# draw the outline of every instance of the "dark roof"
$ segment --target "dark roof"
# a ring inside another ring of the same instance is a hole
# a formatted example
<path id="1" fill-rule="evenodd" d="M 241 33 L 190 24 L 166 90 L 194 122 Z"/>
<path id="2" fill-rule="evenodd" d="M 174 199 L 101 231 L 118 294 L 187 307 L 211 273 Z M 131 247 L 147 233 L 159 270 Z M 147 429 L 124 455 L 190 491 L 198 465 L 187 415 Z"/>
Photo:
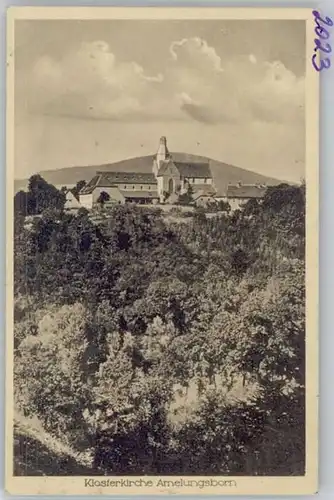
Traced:
<path id="1" fill-rule="evenodd" d="M 255 198 L 263 198 L 267 189 L 267 186 L 255 185 L 229 185 L 227 189 L 227 198 L 241 198 L 246 199 Z"/>
<path id="2" fill-rule="evenodd" d="M 97 187 L 110 187 L 114 186 L 118 184 L 156 184 L 156 179 L 153 173 L 123 172 L 98 172 L 93 178 L 80 192 L 80 194 L 89 194 Z"/>
<path id="3" fill-rule="evenodd" d="M 131 183 L 136 182 L 134 183 L 149 184 L 156 184 L 156 179 L 153 173 L 131 172 L 101 172 L 100 174 L 101 176 L 98 185 L 103 187 L 105 186 L 112 185 L 120 183 Z"/>
<path id="4" fill-rule="evenodd" d="M 95 175 L 81 190 L 79 194 L 89 194 L 93 191 L 96 186 L 99 179 L 99 175 Z"/>
<path id="5" fill-rule="evenodd" d="M 158 195 L 157 191 L 147 191 L 143 190 L 137 191 L 130 191 L 120 190 L 120 191 L 125 198 L 134 198 L 138 199 L 143 198 L 151 198 L 153 199 L 158 198 Z"/>
<path id="6" fill-rule="evenodd" d="M 158 176 L 163 175 L 168 167 L 172 163 L 176 167 L 182 177 L 193 178 L 212 178 L 211 170 L 208 163 L 199 163 L 181 162 L 177 162 L 168 160 L 159 168 Z"/>
<path id="7" fill-rule="evenodd" d="M 212 176 L 210 168 L 209 163 L 190 163 L 178 162 L 174 162 L 175 165 L 179 172 L 181 176 L 185 177 L 202 178 L 211 178 Z"/>

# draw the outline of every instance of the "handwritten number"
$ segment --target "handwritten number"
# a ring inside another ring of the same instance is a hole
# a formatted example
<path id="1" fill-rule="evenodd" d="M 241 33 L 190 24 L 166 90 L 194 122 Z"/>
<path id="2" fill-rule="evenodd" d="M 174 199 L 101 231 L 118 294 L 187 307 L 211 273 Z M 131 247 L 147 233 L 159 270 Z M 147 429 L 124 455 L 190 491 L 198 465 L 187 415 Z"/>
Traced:
<path id="1" fill-rule="evenodd" d="M 314 39 L 315 45 L 314 53 L 318 50 L 328 54 L 332 52 L 331 46 L 327 43 L 322 44 L 322 40 L 327 40 L 330 36 L 330 32 L 321 25 L 324 24 L 327 26 L 333 26 L 333 20 L 327 16 L 324 20 L 318 11 L 314 10 L 312 12 L 314 16 L 314 20 L 316 25 L 315 32 L 319 39 Z M 323 70 L 323 69 L 327 69 L 331 66 L 331 62 L 329 58 L 319 59 L 320 67 L 316 60 L 317 54 L 314 54 L 312 58 L 312 63 L 315 70 L 319 72 Z"/>
<path id="2" fill-rule="evenodd" d="M 333 22 L 331 18 L 327 17 L 324 19 L 322 19 L 319 12 L 315 10 L 312 12 L 316 19 L 320 19 L 318 20 L 322 22 L 322 23 L 327 25 L 328 26 L 333 26 L 334 23 Z M 316 21 L 318 25 L 319 26 L 318 22 Z"/>
<path id="3" fill-rule="evenodd" d="M 323 69 L 327 69 L 331 66 L 331 62 L 329 58 L 321 59 L 320 62 L 320 68 L 315 62 L 316 54 L 314 54 L 312 58 L 312 63 L 315 69 L 319 72 L 323 70 Z"/>
<path id="4" fill-rule="evenodd" d="M 329 38 L 330 35 L 328 31 L 324 28 L 320 26 L 316 26 L 318 27 L 315 30 L 315 32 L 319 37 L 320 38 L 325 40 Z"/>
<path id="5" fill-rule="evenodd" d="M 313 41 L 315 41 L 316 49 L 318 49 L 326 53 L 331 53 L 332 51 L 332 50 L 331 46 L 327 43 L 324 45 L 321 44 L 320 40 L 316 39 Z"/>

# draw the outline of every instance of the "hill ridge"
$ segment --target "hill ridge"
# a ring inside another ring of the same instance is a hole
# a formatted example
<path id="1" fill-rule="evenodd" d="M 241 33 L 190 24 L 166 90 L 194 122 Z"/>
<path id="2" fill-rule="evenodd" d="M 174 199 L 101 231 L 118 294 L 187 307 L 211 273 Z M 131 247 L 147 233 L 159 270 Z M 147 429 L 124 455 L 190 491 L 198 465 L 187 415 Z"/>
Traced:
<path id="1" fill-rule="evenodd" d="M 133 171 L 148 172 L 152 172 L 153 154 L 151 155 L 139 156 L 114 162 L 91 165 L 79 165 L 58 169 L 39 171 L 38 173 L 50 183 L 57 185 L 65 185 L 70 186 L 81 180 L 89 181 L 95 174 L 97 170 L 104 171 L 110 170 L 114 171 L 127 172 Z M 241 182 L 244 184 L 252 184 L 259 183 L 271 185 L 276 185 L 285 181 L 270 177 L 242 168 L 200 155 L 195 155 L 190 153 L 172 152 L 171 154 L 174 160 L 180 162 L 209 163 L 218 194 L 224 194 L 229 183 L 234 183 Z M 21 189 L 25 189 L 28 183 L 28 179 L 15 179 L 15 192 Z"/>

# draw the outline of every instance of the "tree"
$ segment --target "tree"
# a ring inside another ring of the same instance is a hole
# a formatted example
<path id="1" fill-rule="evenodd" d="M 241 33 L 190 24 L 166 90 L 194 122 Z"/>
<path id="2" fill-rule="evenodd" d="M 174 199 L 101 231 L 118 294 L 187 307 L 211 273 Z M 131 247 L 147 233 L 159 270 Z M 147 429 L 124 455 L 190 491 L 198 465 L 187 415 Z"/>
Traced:
<path id="1" fill-rule="evenodd" d="M 231 258 L 231 266 L 234 271 L 239 275 L 245 273 L 250 264 L 250 259 L 246 252 L 242 249 L 240 248 L 238 249 L 232 253 Z"/>
<path id="2" fill-rule="evenodd" d="M 16 400 L 21 411 L 28 415 L 37 415 L 43 423 L 46 429 L 60 436 L 65 435 L 68 442 L 74 443 L 83 439 L 86 426 L 83 416 L 83 412 L 90 400 L 89 387 L 82 376 L 85 369 L 85 352 L 87 348 L 87 341 L 85 337 L 85 326 L 90 316 L 81 304 L 59 308 L 52 306 L 38 312 L 35 316 L 36 331 L 32 334 L 26 336 L 19 345 L 15 367 Z"/>
<path id="3" fill-rule="evenodd" d="M 65 194 L 52 185 L 48 183 L 38 174 L 32 176 L 29 180 L 27 198 L 27 215 L 41 214 L 46 208 L 63 210 L 66 199 Z"/>
<path id="4" fill-rule="evenodd" d="M 297 186 L 293 186 L 283 183 L 277 186 L 272 186 L 268 187 L 263 201 L 263 206 L 273 212 L 282 212 L 288 207 L 292 206 L 302 213 L 305 203 L 305 185 Z"/>
<path id="5" fill-rule="evenodd" d="M 25 191 L 21 190 L 15 194 L 14 199 L 14 213 L 16 214 L 27 215 L 28 194 Z"/>
<path id="6" fill-rule="evenodd" d="M 258 200 L 254 198 L 248 200 L 242 208 L 243 214 L 247 216 L 258 216 L 261 210 L 260 204 Z"/>
<path id="7" fill-rule="evenodd" d="M 191 185 L 189 183 L 187 187 L 187 192 L 179 195 L 178 198 L 178 204 L 183 205 L 190 205 L 193 201 L 193 189 Z"/>
<path id="8" fill-rule="evenodd" d="M 197 207 L 195 208 L 194 217 L 195 221 L 199 224 L 205 224 L 207 220 L 206 217 L 206 211 L 204 207 Z"/>
<path id="9" fill-rule="evenodd" d="M 265 414 L 253 405 L 242 402 L 231 403 L 225 395 L 218 391 L 207 390 L 195 411 L 189 417 L 187 424 L 178 429 L 174 435 L 174 466 L 177 473 L 186 474 L 214 474 L 223 475 L 227 474 L 236 475 L 244 474 L 247 459 L 252 458 L 252 450 L 262 435 L 265 423 Z M 246 471 L 250 474 L 257 473 L 254 459 L 252 470 Z"/>
<path id="10" fill-rule="evenodd" d="M 110 201 L 110 196 L 107 192 L 103 191 L 102 191 L 99 196 L 97 200 L 97 204 L 98 202 L 103 207 L 106 202 Z"/>
<path id="11" fill-rule="evenodd" d="M 218 205 L 218 210 L 223 212 L 230 213 L 231 209 L 231 208 L 230 204 L 226 201 L 222 200 L 219 200 Z"/>
<path id="12" fill-rule="evenodd" d="M 80 192 L 86 185 L 87 184 L 85 180 L 81 180 L 77 182 L 76 185 L 71 191 L 76 198 L 79 199 L 79 194 Z"/>
<path id="13" fill-rule="evenodd" d="M 26 415 L 38 417 L 52 434 L 94 457 L 94 473 L 168 473 L 280 475 L 303 473 L 304 461 L 305 359 L 304 186 L 272 188 L 265 203 L 217 217 L 208 220 L 200 209 L 182 224 L 171 222 L 159 211 L 137 206 L 114 206 L 104 223 L 91 222 L 88 211 L 82 210 L 76 215 L 48 207 L 28 227 L 22 215 L 16 213 L 14 233 L 15 309 L 15 390 L 17 405 Z M 188 394 L 188 398 L 176 396 L 179 389 Z"/>

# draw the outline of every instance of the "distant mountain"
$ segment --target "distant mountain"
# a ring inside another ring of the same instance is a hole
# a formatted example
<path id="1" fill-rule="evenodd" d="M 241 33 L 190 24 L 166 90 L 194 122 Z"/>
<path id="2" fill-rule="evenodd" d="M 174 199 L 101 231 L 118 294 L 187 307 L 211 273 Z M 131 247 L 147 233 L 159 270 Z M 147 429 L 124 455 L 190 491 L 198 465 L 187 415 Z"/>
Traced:
<path id="1" fill-rule="evenodd" d="M 71 187 L 81 180 L 89 181 L 94 176 L 97 171 L 142 172 L 152 172 L 153 155 L 140 157 L 133 158 L 114 163 L 91 166 L 77 166 L 55 170 L 43 171 L 39 172 L 42 177 L 50 183 L 56 186 L 64 186 Z M 224 194 L 229 183 L 234 184 L 238 182 L 245 184 L 253 184 L 258 183 L 270 185 L 276 185 L 282 182 L 282 181 L 218 161 L 200 156 L 178 152 L 172 154 L 174 160 L 181 162 L 191 162 L 195 163 L 204 162 L 209 162 L 213 177 L 215 186 L 219 194 Z M 15 192 L 26 188 L 28 180 L 15 180 Z"/>

